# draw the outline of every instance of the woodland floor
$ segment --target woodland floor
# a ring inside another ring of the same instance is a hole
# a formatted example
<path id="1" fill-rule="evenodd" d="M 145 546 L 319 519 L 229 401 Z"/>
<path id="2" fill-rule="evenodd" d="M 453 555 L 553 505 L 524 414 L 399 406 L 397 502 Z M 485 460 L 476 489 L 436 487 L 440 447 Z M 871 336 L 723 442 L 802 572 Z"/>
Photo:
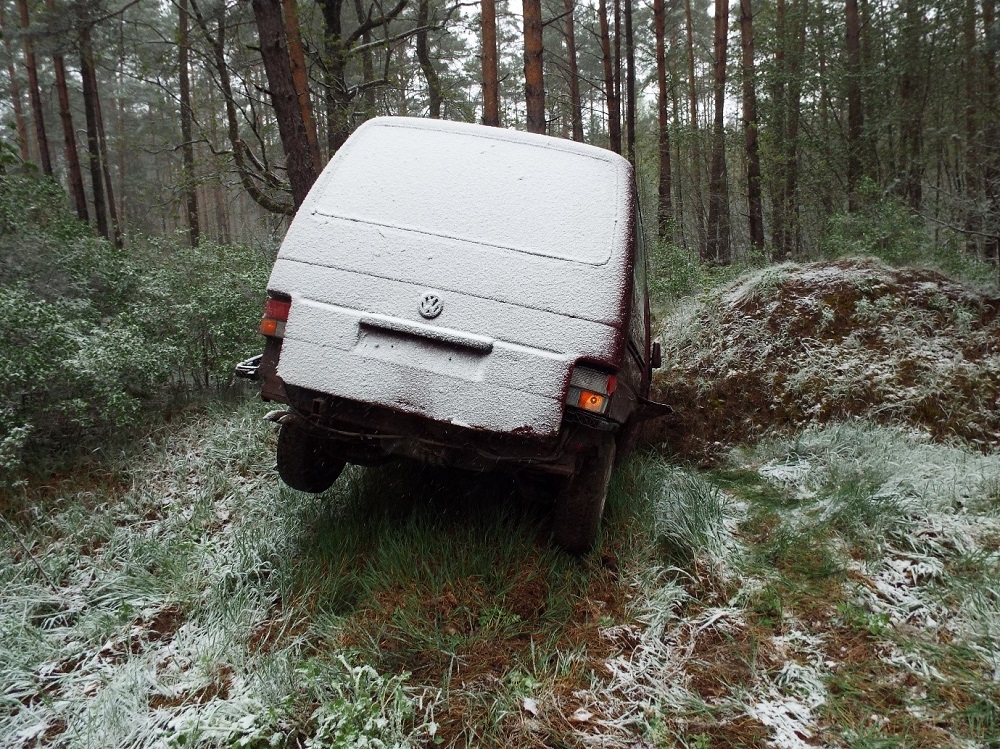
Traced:
<path id="1" fill-rule="evenodd" d="M 375 470 L 352 469 L 330 492 L 315 498 L 281 487 L 273 469 L 274 437 L 257 401 L 202 412 L 137 446 L 115 466 L 35 482 L 3 497 L 0 593 L 0 746 L 630 747 L 1000 747 L 1000 455 L 996 451 L 997 338 L 995 301 L 936 276 L 858 262 L 829 266 L 780 266 L 713 293 L 667 322 L 664 397 L 702 405 L 680 413 L 691 435 L 674 430 L 650 435 L 673 459 L 647 450 L 616 473 L 599 551 L 579 561 L 551 550 L 545 509 L 519 503 L 503 480 L 401 465 Z M 839 410 L 828 389 L 862 387 L 886 401 Z M 949 428 L 933 416 L 928 389 L 948 399 Z M 945 373 L 919 369 L 921 339 Z M 826 305 L 802 323 L 779 322 L 814 303 Z M 737 399 L 757 386 L 774 388 L 777 415 L 764 404 L 767 392 Z M 790 382 L 806 364 L 826 380 Z M 855 357 L 843 372 L 830 368 L 848 349 Z M 720 330 L 736 344 L 711 353 Z M 873 381 L 879 371 L 897 378 L 893 387 Z M 761 334 L 744 347 L 738 327 Z M 865 318 L 878 330 L 858 332 Z"/>

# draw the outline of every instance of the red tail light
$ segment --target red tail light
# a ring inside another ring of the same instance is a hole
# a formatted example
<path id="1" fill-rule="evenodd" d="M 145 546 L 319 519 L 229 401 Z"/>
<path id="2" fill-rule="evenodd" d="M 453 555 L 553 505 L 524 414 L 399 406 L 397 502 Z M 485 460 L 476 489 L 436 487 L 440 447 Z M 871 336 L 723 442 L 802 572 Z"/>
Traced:
<path id="1" fill-rule="evenodd" d="M 283 338 L 285 326 L 289 313 L 291 304 L 291 300 L 286 298 L 275 298 L 271 297 L 266 301 L 264 311 L 259 330 L 262 335 Z"/>
<path id="2" fill-rule="evenodd" d="M 285 300 L 281 299 L 269 298 L 266 302 L 264 310 L 264 316 L 283 322 L 287 320 L 291 304 L 291 300 Z"/>

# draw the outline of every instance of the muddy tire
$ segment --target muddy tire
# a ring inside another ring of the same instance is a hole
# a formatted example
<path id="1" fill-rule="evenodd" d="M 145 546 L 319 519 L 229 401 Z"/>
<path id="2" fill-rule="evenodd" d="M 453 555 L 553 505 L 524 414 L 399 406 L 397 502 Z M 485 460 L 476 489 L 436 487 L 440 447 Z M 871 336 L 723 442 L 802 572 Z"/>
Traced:
<path id="1" fill-rule="evenodd" d="M 603 434 L 595 452 L 590 454 L 584 461 L 578 472 L 556 498 L 554 513 L 553 539 L 556 545 L 571 554 L 585 554 L 593 548 L 603 514 L 608 487 L 615 460 L 616 447 L 613 435 Z"/>
<path id="2" fill-rule="evenodd" d="M 286 423 L 282 425 L 278 433 L 277 454 L 277 469 L 280 477 L 291 488 L 310 493 L 320 493 L 331 487 L 344 468 L 346 463 L 334 454 L 328 441 L 311 434 L 295 425 Z"/>

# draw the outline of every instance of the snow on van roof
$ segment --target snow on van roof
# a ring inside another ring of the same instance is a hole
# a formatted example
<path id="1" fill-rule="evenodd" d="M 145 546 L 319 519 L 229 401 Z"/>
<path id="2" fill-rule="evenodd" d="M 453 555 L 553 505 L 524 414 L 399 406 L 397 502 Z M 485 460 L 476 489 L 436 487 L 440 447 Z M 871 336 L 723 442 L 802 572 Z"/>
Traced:
<path id="1" fill-rule="evenodd" d="M 616 247 L 624 247 L 632 168 L 625 159 L 607 150 L 549 137 L 463 123 L 387 117 L 373 119 L 359 128 L 329 164 L 302 209 L 327 216 L 402 229 L 533 254 L 598 265 L 606 263 Z"/>

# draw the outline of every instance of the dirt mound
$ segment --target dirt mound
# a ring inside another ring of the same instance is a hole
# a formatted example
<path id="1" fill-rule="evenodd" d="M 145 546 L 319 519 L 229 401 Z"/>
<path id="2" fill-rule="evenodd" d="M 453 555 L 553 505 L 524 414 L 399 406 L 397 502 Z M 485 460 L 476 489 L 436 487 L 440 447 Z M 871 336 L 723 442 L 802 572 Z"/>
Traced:
<path id="1" fill-rule="evenodd" d="M 668 319 L 663 332 L 664 366 L 654 382 L 654 397 L 675 407 L 676 419 L 659 425 L 650 436 L 677 456 L 706 463 L 732 445 L 768 432 L 789 430 L 811 422 L 825 422 L 864 416 L 883 422 L 911 425 L 940 440 L 959 436 L 985 450 L 1000 444 L 1000 297 L 974 290 L 928 269 L 893 269 L 871 258 L 803 265 L 783 264 L 752 273 L 691 303 Z"/>

